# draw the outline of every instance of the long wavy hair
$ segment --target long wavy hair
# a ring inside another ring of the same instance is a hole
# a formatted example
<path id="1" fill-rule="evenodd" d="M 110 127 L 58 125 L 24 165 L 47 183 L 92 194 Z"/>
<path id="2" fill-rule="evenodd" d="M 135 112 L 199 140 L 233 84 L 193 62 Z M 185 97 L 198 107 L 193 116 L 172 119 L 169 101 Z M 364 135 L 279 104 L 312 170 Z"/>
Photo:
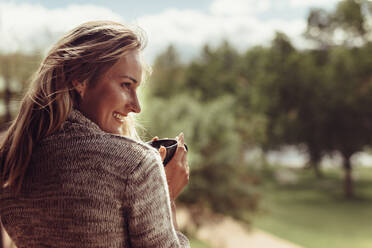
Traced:
<path id="1" fill-rule="evenodd" d="M 143 33 L 118 23 L 106 21 L 97 21 L 82 24 L 68 33 L 53 46 L 32 78 L 30 87 L 22 100 L 19 113 L 5 134 L 0 144 L 0 183 L 1 187 L 13 186 L 19 191 L 21 187 L 34 147 L 40 140 L 58 130 L 67 118 L 71 110 L 78 105 L 79 96 L 72 84 L 73 79 L 81 82 L 87 81 L 89 86 L 93 86 L 97 79 L 101 76 L 124 55 L 129 51 L 143 49 L 144 45 Z M 123 125 L 122 134 L 134 138 L 138 138 L 133 117 L 129 117 Z"/>

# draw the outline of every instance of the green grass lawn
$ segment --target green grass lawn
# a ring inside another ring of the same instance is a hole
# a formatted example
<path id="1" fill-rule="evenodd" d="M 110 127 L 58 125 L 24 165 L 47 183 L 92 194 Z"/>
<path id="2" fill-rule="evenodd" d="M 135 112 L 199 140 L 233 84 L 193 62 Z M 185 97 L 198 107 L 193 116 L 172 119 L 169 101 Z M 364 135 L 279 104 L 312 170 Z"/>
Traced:
<path id="1" fill-rule="evenodd" d="M 290 172 L 297 176 L 298 181 L 294 184 L 280 184 L 276 182 L 275 177 L 266 176 L 260 188 L 262 194 L 261 211 L 254 219 L 253 225 L 275 235 L 307 248 L 372 248 L 372 169 L 366 168 L 354 168 L 356 199 L 350 200 L 345 199 L 342 194 L 342 170 L 327 171 L 323 179 L 316 179 L 311 170 L 291 170 Z"/>

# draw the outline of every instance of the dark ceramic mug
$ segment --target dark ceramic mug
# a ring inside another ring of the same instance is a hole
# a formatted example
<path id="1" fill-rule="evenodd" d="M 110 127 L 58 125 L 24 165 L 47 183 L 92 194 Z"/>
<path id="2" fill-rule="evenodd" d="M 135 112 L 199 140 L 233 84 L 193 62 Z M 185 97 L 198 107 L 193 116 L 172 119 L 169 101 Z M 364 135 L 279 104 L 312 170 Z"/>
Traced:
<path id="1" fill-rule="evenodd" d="M 164 146 L 166 149 L 166 154 L 165 158 L 163 162 L 164 166 L 171 160 L 175 153 L 178 145 L 178 143 L 176 139 L 159 139 L 157 140 L 149 141 L 146 143 L 159 150 L 161 146 Z M 188 148 L 186 144 L 184 144 L 185 147 L 188 152 Z"/>

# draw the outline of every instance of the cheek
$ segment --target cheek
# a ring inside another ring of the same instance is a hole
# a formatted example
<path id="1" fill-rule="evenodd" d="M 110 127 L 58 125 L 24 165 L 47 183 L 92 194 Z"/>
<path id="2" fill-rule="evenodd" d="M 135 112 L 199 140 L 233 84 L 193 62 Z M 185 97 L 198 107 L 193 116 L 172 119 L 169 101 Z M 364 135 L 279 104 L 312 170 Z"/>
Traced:
<path id="1" fill-rule="evenodd" d="M 106 111 L 110 112 L 117 111 L 122 112 L 128 103 L 130 103 L 130 97 L 128 93 L 124 92 L 114 92 L 116 93 L 111 93 L 107 95 L 105 95 L 104 99 L 105 99 L 103 103 L 102 104 L 106 110 Z"/>
<path id="2" fill-rule="evenodd" d="M 101 117 L 105 119 L 115 111 L 123 112 L 124 110 L 125 112 L 124 107 L 129 103 L 131 98 L 129 92 L 122 90 L 124 89 L 118 88 L 114 88 L 110 87 L 110 88 L 101 89 L 95 100 L 96 102 L 99 106 L 98 108 L 100 113 L 101 113 Z"/>
<path id="3" fill-rule="evenodd" d="M 125 105 L 129 103 L 130 101 L 130 97 L 129 93 L 125 92 L 120 92 L 122 93 L 118 94 L 118 103 L 120 100 L 120 104 Z"/>
<path id="4" fill-rule="evenodd" d="M 95 98 L 90 100 L 91 104 L 92 105 L 90 106 L 95 108 L 96 115 L 98 115 L 98 119 L 103 123 L 108 120 L 112 113 L 118 105 L 118 99 L 120 99 L 120 97 L 116 94 L 111 93 L 113 92 L 107 91 L 101 91 L 99 95 L 98 93 Z"/>
<path id="5" fill-rule="evenodd" d="M 107 108 L 115 108 L 121 105 L 125 102 L 126 102 L 128 98 L 128 94 L 124 92 L 121 90 L 107 90 L 102 92 L 100 97 L 102 100 L 102 104 Z"/>

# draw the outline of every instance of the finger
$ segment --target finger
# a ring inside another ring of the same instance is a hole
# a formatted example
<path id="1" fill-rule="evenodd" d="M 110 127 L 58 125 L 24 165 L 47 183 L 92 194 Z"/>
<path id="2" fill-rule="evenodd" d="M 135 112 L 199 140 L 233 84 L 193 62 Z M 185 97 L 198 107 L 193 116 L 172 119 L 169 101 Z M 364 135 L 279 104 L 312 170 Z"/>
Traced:
<path id="1" fill-rule="evenodd" d="M 182 160 L 182 164 L 185 164 L 183 165 L 188 166 L 187 155 L 187 153 L 184 153 L 181 162 Z"/>
<path id="2" fill-rule="evenodd" d="M 186 169 L 188 168 L 188 162 L 186 154 L 187 155 L 185 152 L 181 158 L 180 157 L 181 161 L 180 159 L 182 167 Z"/>
<path id="3" fill-rule="evenodd" d="M 157 136 L 156 136 L 152 138 L 152 141 L 156 141 L 160 138 Z"/>
<path id="4" fill-rule="evenodd" d="M 172 161 L 173 159 L 179 162 L 183 165 L 186 152 L 186 150 L 184 146 L 184 134 L 181 132 L 176 138 L 177 142 L 177 146 L 175 154 L 173 158 L 172 157 Z"/>
<path id="5" fill-rule="evenodd" d="M 184 145 L 184 135 L 182 131 L 178 136 L 178 146 L 179 146 L 183 147 Z"/>
<path id="6" fill-rule="evenodd" d="M 159 149 L 160 157 L 161 155 L 161 160 L 164 161 L 166 154 L 166 148 L 163 146 L 162 145 Z"/>
<path id="7" fill-rule="evenodd" d="M 183 150 L 182 152 L 181 147 L 177 147 L 176 150 L 175 154 L 174 155 L 171 160 L 174 163 L 179 164 L 177 165 L 182 166 L 183 160 Z"/>
<path id="8" fill-rule="evenodd" d="M 187 163 L 187 155 L 186 157 L 187 153 L 184 150 L 184 148 L 180 146 L 178 146 L 175 154 L 173 158 L 180 167 L 185 167 Z"/>

